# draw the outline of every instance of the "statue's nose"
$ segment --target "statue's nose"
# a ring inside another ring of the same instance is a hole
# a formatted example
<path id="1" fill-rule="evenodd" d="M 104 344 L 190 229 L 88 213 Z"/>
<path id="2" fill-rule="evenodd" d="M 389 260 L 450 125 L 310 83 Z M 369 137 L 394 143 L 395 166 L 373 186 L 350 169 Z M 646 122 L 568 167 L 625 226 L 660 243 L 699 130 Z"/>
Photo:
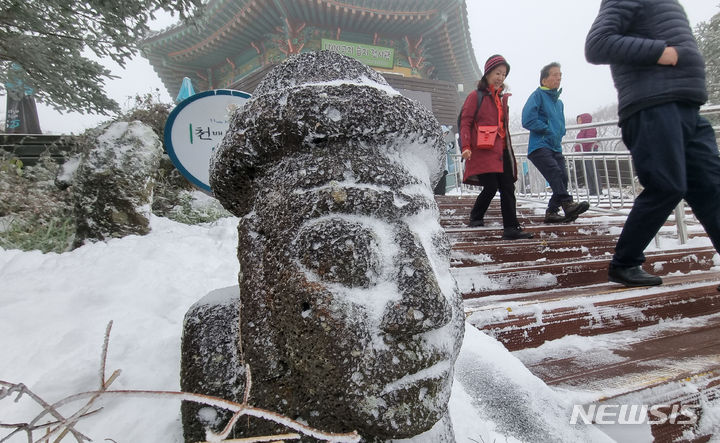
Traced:
<path id="1" fill-rule="evenodd" d="M 401 296 L 400 300 L 388 302 L 380 325 L 383 331 L 394 334 L 415 334 L 438 328 L 448 323 L 452 317 L 452 310 L 449 302 L 440 289 L 437 278 L 432 268 L 426 253 L 414 240 L 411 244 L 405 243 L 399 258 L 396 263 L 397 281 L 399 291 Z"/>

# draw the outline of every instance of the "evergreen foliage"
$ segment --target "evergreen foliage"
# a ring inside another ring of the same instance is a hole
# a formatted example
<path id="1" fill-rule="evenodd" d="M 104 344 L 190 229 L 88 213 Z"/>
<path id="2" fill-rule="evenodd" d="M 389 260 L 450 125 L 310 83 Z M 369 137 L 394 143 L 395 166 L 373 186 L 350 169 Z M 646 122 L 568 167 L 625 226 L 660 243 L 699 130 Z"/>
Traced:
<path id="1" fill-rule="evenodd" d="M 23 94 L 24 87 L 33 89 L 36 98 L 60 111 L 106 114 L 119 111 L 119 105 L 107 96 L 103 88 L 106 80 L 113 78 L 109 70 L 96 61 L 89 59 L 89 55 L 110 59 L 122 66 L 137 53 L 137 42 L 149 33 L 148 22 L 154 18 L 154 12 L 162 10 L 179 15 L 181 19 L 187 20 L 202 7 L 202 0 L 130 0 L 124 1 L 88 0 L 0 0 L 0 94 Z"/>
<path id="2" fill-rule="evenodd" d="M 695 35 L 700 49 L 705 59 L 706 65 L 707 87 L 709 95 L 708 104 L 720 105 L 720 11 L 709 20 L 698 24 L 695 30 Z"/>

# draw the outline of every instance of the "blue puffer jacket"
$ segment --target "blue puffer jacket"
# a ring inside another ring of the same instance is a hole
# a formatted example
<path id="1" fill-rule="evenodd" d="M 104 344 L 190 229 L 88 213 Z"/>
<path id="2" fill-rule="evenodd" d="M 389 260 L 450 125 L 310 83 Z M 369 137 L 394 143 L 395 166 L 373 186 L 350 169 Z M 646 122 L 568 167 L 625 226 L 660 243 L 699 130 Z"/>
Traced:
<path id="1" fill-rule="evenodd" d="M 528 154 L 539 148 L 546 147 L 558 152 L 562 152 L 561 141 L 566 132 L 564 114 L 564 108 L 563 103 L 559 98 L 560 94 L 562 90 L 538 87 L 530 96 L 524 106 L 522 112 L 522 126 L 530 132 L 528 148 Z"/>
<path id="2" fill-rule="evenodd" d="M 585 47 L 585 54 L 588 61 L 595 64 L 610 64 L 614 82 L 618 92 L 618 111 L 621 121 L 638 110 L 668 102 L 681 101 L 702 105 L 708 99 L 705 84 L 705 64 L 694 37 L 684 10 L 677 0 L 603 0 L 598 15 L 587 36 Z M 678 62 L 676 66 L 661 66 L 656 63 L 667 46 L 675 47 L 678 53 Z"/>

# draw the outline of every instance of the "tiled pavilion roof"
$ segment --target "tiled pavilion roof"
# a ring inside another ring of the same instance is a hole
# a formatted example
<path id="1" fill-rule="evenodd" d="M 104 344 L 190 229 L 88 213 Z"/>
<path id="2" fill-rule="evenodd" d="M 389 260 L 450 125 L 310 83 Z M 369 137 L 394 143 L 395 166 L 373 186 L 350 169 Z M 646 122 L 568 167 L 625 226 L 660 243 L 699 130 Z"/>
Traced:
<path id="1" fill-rule="evenodd" d="M 193 24 L 181 23 L 151 35 L 140 46 L 171 95 L 176 93 L 184 76 L 199 73 L 209 73 L 213 68 L 232 61 L 233 57 L 255 48 L 271 34 L 291 23 L 311 26 L 336 31 L 340 35 L 344 32 L 379 36 L 383 38 L 401 40 L 407 37 L 423 40 L 425 58 L 431 61 L 435 68 L 434 77 L 448 82 L 472 85 L 479 79 L 481 73 L 476 62 L 470 38 L 465 0 L 209 0 L 204 15 Z"/>

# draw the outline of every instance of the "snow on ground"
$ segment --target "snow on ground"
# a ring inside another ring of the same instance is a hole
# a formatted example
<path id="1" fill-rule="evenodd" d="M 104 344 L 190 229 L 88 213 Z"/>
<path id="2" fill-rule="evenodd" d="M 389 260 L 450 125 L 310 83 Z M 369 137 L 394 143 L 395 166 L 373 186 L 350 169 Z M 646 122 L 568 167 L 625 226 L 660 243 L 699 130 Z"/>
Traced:
<path id="1" fill-rule="evenodd" d="M 190 226 L 155 217 L 151 219 L 152 232 L 145 237 L 133 236 L 87 245 L 64 254 L 0 250 L 0 380 L 13 383 L 24 383 L 36 394 L 51 403 L 72 394 L 97 389 L 104 332 L 109 321 L 113 321 L 107 363 L 106 377 L 116 369 L 123 370 L 111 389 L 178 390 L 181 330 L 184 314 L 191 305 L 212 290 L 237 284 L 236 232 L 237 218 L 228 218 L 206 225 Z M 458 442 L 540 441 L 534 433 L 540 432 L 556 441 L 603 441 L 607 438 L 594 428 L 585 426 L 574 428 L 567 425 L 566 407 L 573 397 L 561 397 L 529 372 L 518 360 L 493 339 L 468 326 L 462 352 L 458 361 L 450 408 Z M 183 441 L 178 400 L 154 397 L 108 397 L 97 402 L 105 409 L 83 420 L 76 428 L 95 441 L 110 439 L 119 442 L 151 443 Z M 16 403 L 13 397 L 0 399 L 0 423 L 16 423 L 30 420 L 39 410 L 27 396 Z M 28 441 L 26 437 L 17 434 L 10 442 Z M 0 428 L 0 440 L 11 431 Z M 80 404 L 73 403 L 73 413 Z"/>
<path id="2" fill-rule="evenodd" d="M 120 368 L 122 372 L 112 389 L 145 389 L 178 390 L 180 339 L 183 316 L 191 305 L 210 290 L 236 284 L 238 268 L 236 256 L 236 219 L 228 218 L 209 226 L 187 226 L 162 218 L 152 218 L 152 234 L 144 237 L 133 236 L 85 246 L 64 254 L 0 250 L 0 380 L 25 383 L 32 391 L 51 402 L 77 392 L 97 389 L 103 336 L 108 322 L 114 321 L 109 348 L 108 373 Z M 113 438 L 119 441 L 152 442 L 181 441 L 178 406 L 162 400 L 109 401 L 110 408 L 91 420 L 88 427 L 80 426 L 94 439 Z M 0 401 L 0 423 L 27 421 L 30 401 L 12 404 L 8 398 Z"/>

